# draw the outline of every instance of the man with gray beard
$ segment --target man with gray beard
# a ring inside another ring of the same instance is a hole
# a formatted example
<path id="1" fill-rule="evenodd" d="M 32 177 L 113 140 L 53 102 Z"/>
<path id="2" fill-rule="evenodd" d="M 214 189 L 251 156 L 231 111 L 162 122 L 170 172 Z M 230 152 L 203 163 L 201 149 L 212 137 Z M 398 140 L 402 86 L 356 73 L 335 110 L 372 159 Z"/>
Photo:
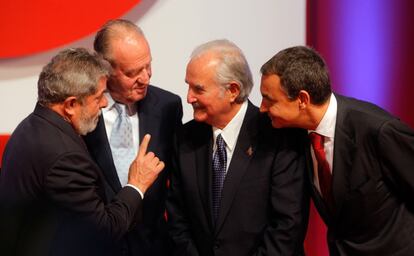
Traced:
<path id="1" fill-rule="evenodd" d="M 0 175 L 0 255 L 101 255 L 105 250 L 105 244 L 101 242 L 108 238 L 119 239 L 140 219 L 143 195 L 165 166 L 153 153 L 146 153 L 150 137 L 146 135 L 129 170 L 128 184 L 109 202 L 104 192 L 103 178 L 101 172 L 90 156 L 80 135 L 84 135 L 95 129 L 102 108 L 108 104 L 104 94 L 106 87 L 106 82 L 110 72 L 110 65 L 99 56 L 81 48 L 64 50 L 57 55 L 43 68 L 38 81 L 38 102 L 33 113 L 21 122 L 13 133 L 6 147 L 3 157 L 3 167 Z"/>

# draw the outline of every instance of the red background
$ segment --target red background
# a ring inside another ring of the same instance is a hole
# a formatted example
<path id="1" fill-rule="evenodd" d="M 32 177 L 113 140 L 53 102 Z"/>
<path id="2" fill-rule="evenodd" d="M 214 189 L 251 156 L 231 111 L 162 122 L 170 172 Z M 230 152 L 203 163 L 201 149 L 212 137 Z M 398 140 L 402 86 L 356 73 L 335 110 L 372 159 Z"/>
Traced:
<path id="1" fill-rule="evenodd" d="M 0 58 L 17 57 L 36 53 L 47 50 L 70 43 L 94 32 L 107 20 L 122 16 L 125 12 L 129 10 L 140 2 L 140 0 L 121 0 L 117 1 L 107 0 L 65 0 L 61 1 L 57 0 L 38 0 L 34 1 L 20 0 L 0 0 L 0 35 L 2 35 L 0 42 Z"/>

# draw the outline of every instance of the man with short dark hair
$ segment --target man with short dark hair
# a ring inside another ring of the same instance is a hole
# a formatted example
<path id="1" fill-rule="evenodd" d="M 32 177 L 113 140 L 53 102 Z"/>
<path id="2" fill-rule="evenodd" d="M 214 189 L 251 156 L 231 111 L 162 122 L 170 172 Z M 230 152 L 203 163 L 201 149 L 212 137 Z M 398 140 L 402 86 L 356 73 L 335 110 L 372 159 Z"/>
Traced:
<path id="1" fill-rule="evenodd" d="M 297 127 L 307 129 L 309 133 L 308 152 L 309 174 L 312 194 L 316 206 L 328 228 L 328 241 L 330 256 L 347 255 L 351 256 L 362 255 L 392 255 L 405 256 L 414 255 L 414 171 L 414 131 L 398 119 L 377 106 L 370 103 L 332 93 L 327 67 L 321 56 L 311 48 L 300 46 L 283 49 L 262 66 L 261 91 L 263 98 L 260 110 L 268 113 L 274 127 Z"/>
<path id="2" fill-rule="evenodd" d="M 138 154 L 129 168 L 127 185 L 109 202 L 104 190 L 104 179 L 98 167 L 90 156 L 80 135 L 84 135 L 95 129 L 102 108 L 108 104 L 105 95 L 107 78 L 110 72 L 110 65 L 99 56 L 81 48 L 63 50 L 57 55 L 43 68 L 38 81 L 38 102 L 33 113 L 21 122 L 10 137 L 3 156 L 0 184 L 0 255 L 28 255 L 32 256 L 57 255 L 101 255 L 107 250 L 103 241 L 109 239 L 119 239 L 140 220 L 143 205 L 142 197 L 164 167 L 164 163 L 151 153 L 146 153 L 149 141 L 149 134 L 142 142 Z"/>

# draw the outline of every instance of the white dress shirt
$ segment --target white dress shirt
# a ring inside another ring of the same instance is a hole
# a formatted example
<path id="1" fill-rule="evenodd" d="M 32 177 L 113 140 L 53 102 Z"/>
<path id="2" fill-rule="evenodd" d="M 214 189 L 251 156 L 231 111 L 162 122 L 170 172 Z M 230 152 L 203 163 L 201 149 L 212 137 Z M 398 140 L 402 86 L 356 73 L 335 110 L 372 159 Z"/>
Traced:
<path id="1" fill-rule="evenodd" d="M 328 161 L 331 173 L 333 169 L 333 163 L 334 141 L 335 129 L 337 113 L 337 102 L 333 92 L 330 97 L 329 104 L 327 110 L 319 124 L 315 130 L 310 130 L 307 132 L 315 132 L 325 137 L 324 142 L 324 149 L 327 161 Z M 320 193 L 319 181 L 317 169 L 317 163 L 312 146 L 311 145 L 311 149 L 314 169 L 314 183 Z"/>
<path id="2" fill-rule="evenodd" d="M 240 131 L 245 115 L 247 111 L 248 102 L 246 100 L 241 106 L 238 112 L 226 126 L 225 128 L 221 129 L 213 127 L 213 156 L 217 147 L 216 143 L 216 139 L 219 134 L 221 134 L 226 145 L 227 160 L 226 173 L 228 169 L 235 149 L 235 148 Z"/>
<path id="3" fill-rule="evenodd" d="M 106 133 L 107 133 L 108 140 L 109 142 L 110 138 L 113 126 L 118 116 L 118 112 L 115 107 L 114 104 L 116 103 L 113 99 L 109 93 L 105 93 L 106 98 L 107 96 L 108 103 L 107 107 L 103 108 L 102 111 L 103 117 L 104 117 Z M 128 117 L 132 126 L 133 138 L 134 152 L 136 155 L 139 145 L 139 120 L 137 111 L 136 106 L 134 103 L 133 105 L 126 108 L 127 109 Z"/>

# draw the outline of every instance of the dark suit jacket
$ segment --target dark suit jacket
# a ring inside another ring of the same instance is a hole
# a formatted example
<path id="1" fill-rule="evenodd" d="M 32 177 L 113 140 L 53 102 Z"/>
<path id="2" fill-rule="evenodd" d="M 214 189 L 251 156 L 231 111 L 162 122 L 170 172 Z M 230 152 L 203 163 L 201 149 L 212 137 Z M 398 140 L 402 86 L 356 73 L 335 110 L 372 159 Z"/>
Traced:
<path id="1" fill-rule="evenodd" d="M 168 255 L 171 251 L 166 222 L 164 217 L 165 207 L 167 178 L 171 168 L 171 160 L 173 135 L 177 127 L 181 126 L 182 110 L 181 100 L 178 96 L 154 86 L 149 86 L 146 97 L 137 103 L 138 114 L 139 118 L 139 131 L 140 141 L 145 134 L 151 134 L 151 139 L 148 150 L 153 152 L 167 165 L 151 187 L 146 192 L 144 198 L 143 221 L 127 234 L 121 243 L 114 241 L 107 241 L 119 252 L 114 255 L 119 255 L 121 250 L 128 250 L 127 255 L 151 256 L 156 255 Z M 110 199 L 118 193 L 121 189 L 121 185 L 113 162 L 112 155 L 102 116 L 96 129 L 85 137 L 85 141 L 91 154 L 103 172 L 106 182 L 106 191 Z"/>
<path id="2" fill-rule="evenodd" d="M 388 113 L 373 104 L 337 95 L 338 108 L 335 132 L 333 170 L 333 194 L 335 202 L 334 214 L 329 214 L 326 210 L 316 189 L 312 186 L 313 196 L 317 207 L 328 227 L 328 241 L 331 255 L 369 256 L 388 255 L 414 255 L 414 132 L 410 128 Z M 312 157 L 308 156 L 310 166 Z M 309 171 L 312 180 L 313 172 Z"/>
<path id="3" fill-rule="evenodd" d="M 248 107 L 224 183 L 222 204 L 217 222 L 213 221 L 211 204 L 212 164 L 212 127 L 203 123 L 192 121 L 186 124 L 178 135 L 175 148 L 175 162 L 167 204 L 167 208 L 169 215 L 170 233 L 175 244 L 175 255 L 202 255 L 206 256 L 217 255 L 229 256 L 260 255 L 300 255 L 303 251 L 302 245 L 307 223 L 309 199 L 305 183 L 305 159 L 301 144 L 303 135 L 296 130 L 272 129 L 268 117 L 259 113 L 258 109 L 249 102 Z"/>
<path id="4" fill-rule="evenodd" d="M 99 169 L 90 156 L 81 138 L 74 130 L 68 122 L 52 110 L 37 105 L 33 113 L 23 120 L 12 134 L 4 152 L 0 183 L 0 255 L 28 255 L 32 256 L 57 255 L 100 255 L 104 246 L 96 246 L 109 237 L 116 240 L 123 236 L 134 223 L 142 206 L 142 201 L 138 192 L 132 188 L 124 188 L 116 196 L 111 203 L 105 203 L 106 196 L 103 187 L 103 178 Z M 92 231 L 100 235 L 91 237 Z"/>

